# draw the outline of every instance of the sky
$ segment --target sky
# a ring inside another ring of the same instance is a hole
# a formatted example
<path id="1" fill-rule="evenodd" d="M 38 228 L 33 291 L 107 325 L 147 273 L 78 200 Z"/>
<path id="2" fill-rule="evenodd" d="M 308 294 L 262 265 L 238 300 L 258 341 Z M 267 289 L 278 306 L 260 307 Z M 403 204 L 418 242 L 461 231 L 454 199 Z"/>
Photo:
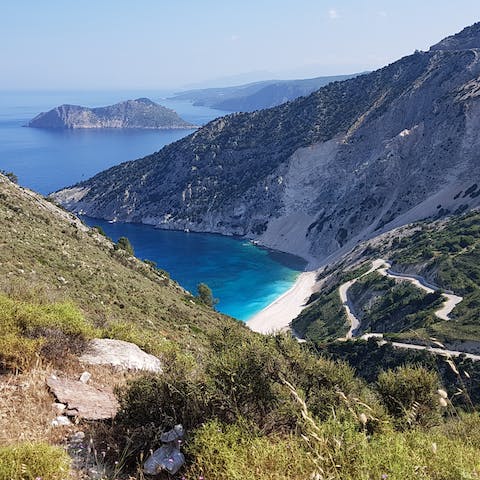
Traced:
<path id="1" fill-rule="evenodd" d="M 218 86 L 272 78 L 299 78 L 350 73 L 376 69 L 418 49 L 424 50 L 444 37 L 460 31 L 464 27 L 480 20 L 480 0 L 231 0 L 0 0 L 0 89 L 117 89 L 128 88 L 163 89 L 196 86 Z"/>

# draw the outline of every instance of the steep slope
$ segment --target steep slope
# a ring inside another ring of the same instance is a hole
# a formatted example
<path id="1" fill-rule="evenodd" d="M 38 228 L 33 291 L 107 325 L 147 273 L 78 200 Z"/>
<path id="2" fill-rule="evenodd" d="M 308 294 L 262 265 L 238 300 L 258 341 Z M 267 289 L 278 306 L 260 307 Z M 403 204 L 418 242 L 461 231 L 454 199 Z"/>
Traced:
<path id="1" fill-rule="evenodd" d="M 350 307 L 361 322 L 360 328 L 353 336 L 359 336 L 365 333 L 395 334 L 395 338 L 417 343 L 428 342 L 433 337 L 454 349 L 480 353 L 480 214 L 478 210 L 461 216 L 455 216 L 432 222 L 423 222 L 398 228 L 360 245 L 322 273 L 318 293 L 313 294 L 309 305 L 292 323 L 293 328 L 303 337 L 322 343 L 344 336 L 350 327 L 339 293 L 339 286 L 356 277 L 356 281 L 348 290 L 347 297 Z M 418 276 L 436 288 L 428 293 L 397 275 L 388 277 L 381 275 L 378 270 L 362 277 L 374 260 L 389 259 L 393 272 L 403 272 L 408 276 Z M 442 290 L 459 295 L 460 300 L 447 316 L 437 314 L 446 300 L 441 294 Z"/>
<path id="2" fill-rule="evenodd" d="M 73 105 L 62 105 L 38 115 L 27 124 L 28 127 L 45 128 L 64 128 L 68 129 L 87 128 L 125 128 L 148 129 L 167 129 L 192 128 L 193 126 L 179 117 L 177 113 L 158 104 L 146 98 L 141 98 L 134 100 L 129 100 L 105 107 L 91 108 Z"/>
<path id="3" fill-rule="evenodd" d="M 187 91 L 174 95 L 173 100 L 191 100 L 194 105 L 205 106 L 225 111 L 248 112 L 273 107 L 302 96 L 307 95 L 332 82 L 345 80 L 357 75 L 339 75 L 297 80 L 276 80 L 257 82 L 236 87 L 214 88 Z"/>
<path id="4" fill-rule="evenodd" d="M 81 310 L 89 322 L 116 337 L 126 339 L 139 338 L 143 347 L 158 352 L 154 345 L 164 345 L 166 349 L 172 342 L 186 350 L 200 351 L 208 336 L 218 328 L 228 325 L 239 328 L 239 333 L 248 331 L 242 324 L 194 302 L 192 297 L 166 274 L 129 255 L 121 249 L 115 249 L 111 241 L 84 225 L 73 215 L 59 208 L 39 195 L 19 187 L 0 174 L 0 293 L 31 297 L 38 293 L 41 298 L 73 301 Z"/>
<path id="5" fill-rule="evenodd" d="M 480 50 L 470 48 L 473 34 L 480 49 L 480 23 L 470 28 L 466 50 L 462 50 L 462 33 L 456 49 L 417 52 L 373 73 L 329 85 L 308 96 L 277 107 L 248 114 L 234 114 L 215 120 L 190 136 L 138 161 L 124 163 L 75 186 L 56 193 L 54 198 L 68 208 L 95 217 L 152 224 L 162 228 L 183 229 L 249 236 L 268 246 L 303 256 L 315 264 L 321 264 L 330 255 L 347 250 L 359 241 L 400 225 L 426 217 L 461 211 L 480 204 L 477 194 L 460 195 L 475 185 L 480 176 L 480 165 L 478 161 L 480 104 Z"/>

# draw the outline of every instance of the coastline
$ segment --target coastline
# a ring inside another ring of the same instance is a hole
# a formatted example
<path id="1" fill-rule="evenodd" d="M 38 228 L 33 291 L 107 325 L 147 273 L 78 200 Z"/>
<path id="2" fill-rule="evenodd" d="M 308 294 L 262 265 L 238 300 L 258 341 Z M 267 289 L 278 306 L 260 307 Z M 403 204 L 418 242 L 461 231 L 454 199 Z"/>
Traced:
<path id="1" fill-rule="evenodd" d="M 300 274 L 291 288 L 262 310 L 256 314 L 246 322 L 247 326 L 254 331 L 264 334 L 274 333 L 280 331 L 288 329 L 290 323 L 303 309 L 307 300 L 313 292 L 316 281 L 317 271 L 308 271 Z"/>

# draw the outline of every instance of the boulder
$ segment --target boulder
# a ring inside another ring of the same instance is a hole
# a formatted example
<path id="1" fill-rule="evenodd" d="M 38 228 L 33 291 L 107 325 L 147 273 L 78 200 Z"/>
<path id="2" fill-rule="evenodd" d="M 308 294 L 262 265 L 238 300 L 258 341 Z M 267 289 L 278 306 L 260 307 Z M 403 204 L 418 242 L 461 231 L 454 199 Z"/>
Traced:
<path id="1" fill-rule="evenodd" d="M 132 343 L 120 340 L 108 339 L 94 339 L 89 344 L 85 353 L 80 357 L 80 361 L 87 364 L 96 365 L 109 365 L 124 370 L 142 370 L 157 373 L 162 373 L 162 364 L 158 358 L 143 351 L 136 345 Z"/>
<path id="2" fill-rule="evenodd" d="M 65 378 L 59 378 L 53 375 L 47 379 L 47 384 L 59 402 L 67 405 L 65 415 L 78 417 L 89 420 L 97 420 L 106 419 L 114 417 L 119 408 L 119 404 L 112 390 L 108 387 L 99 389 L 79 381 Z"/>

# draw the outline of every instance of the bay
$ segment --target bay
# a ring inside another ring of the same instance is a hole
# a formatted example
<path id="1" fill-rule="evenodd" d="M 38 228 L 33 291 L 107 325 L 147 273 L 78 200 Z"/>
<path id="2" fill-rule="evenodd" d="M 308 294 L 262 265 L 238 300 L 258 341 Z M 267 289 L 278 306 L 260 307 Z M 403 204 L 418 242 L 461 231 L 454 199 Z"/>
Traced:
<path id="1" fill-rule="evenodd" d="M 194 294 L 200 282 L 206 283 L 212 290 L 213 294 L 219 301 L 216 308 L 220 311 L 234 317 L 245 321 L 264 308 L 291 287 L 299 273 L 306 265 L 304 260 L 294 256 L 260 248 L 244 239 L 211 234 L 178 231 L 162 230 L 147 225 L 126 223 L 110 223 L 104 220 L 81 217 L 90 226 L 100 226 L 110 238 L 116 241 L 124 235 L 131 241 L 136 257 L 155 261 L 158 268 L 168 271 L 173 279 L 177 281 L 185 288 Z"/>
<path id="2" fill-rule="evenodd" d="M 106 105 L 133 98 L 146 97 L 176 111 L 181 117 L 195 125 L 202 125 L 227 112 L 194 106 L 188 102 L 174 101 L 165 99 L 174 92 L 162 91 L 110 91 L 106 92 L 80 91 L 41 91 L 2 91 L 0 95 L 0 169 L 13 172 L 18 176 L 20 184 L 46 195 L 63 187 L 74 184 L 114 165 L 150 154 L 194 131 L 190 130 L 158 130 L 102 129 L 54 130 L 23 127 L 31 118 L 60 104 L 67 103 L 92 107 Z M 117 223 L 113 224 L 100 220 L 83 218 L 88 225 L 100 225 L 113 240 L 123 236 L 129 237 L 139 258 L 153 260 L 185 288 L 195 294 L 197 286 L 200 282 L 208 283 L 218 301 L 217 310 L 242 320 L 247 320 L 290 288 L 306 264 L 302 259 L 259 248 L 246 240 L 216 235 L 159 230 L 149 226 Z"/>

